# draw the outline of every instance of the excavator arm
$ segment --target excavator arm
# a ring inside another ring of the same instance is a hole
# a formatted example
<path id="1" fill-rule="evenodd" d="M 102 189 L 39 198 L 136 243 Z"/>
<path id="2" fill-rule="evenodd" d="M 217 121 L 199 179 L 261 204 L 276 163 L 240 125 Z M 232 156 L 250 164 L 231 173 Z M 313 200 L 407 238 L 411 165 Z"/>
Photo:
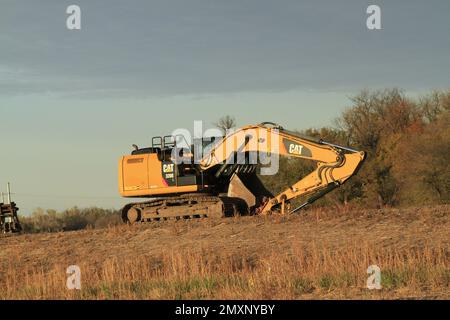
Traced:
<path id="1" fill-rule="evenodd" d="M 294 212 L 311 203 L 342 184 L 355 174 L 365 158 L 365 153 L 360 151 L 326 142 L 322 140 L 303 136 L 291 131 L 285 130 L 280 126 L 272 123 L 263 123 L 258 125 L 244 127 L 228 135 L 211 149 L 202 159 L 199 166 L 201 171 L 206 171 L 219 166 L 218 173 L 225 168 L 241 163 L 246 163 L 246 154 L 257 155 L 261 158 L 274 160 L 273 156 L 285 156 L 299 158 L 314 161 L 317 165 L 315 170 L 279 194 L 260 204 L 256 211 L 260 214 L 269 214 L 274 207 L 281 205 L 281 212 L 285 212 L 285 202 L 301 196 L 308 196 L 306 203 L 291 212 Z"/>

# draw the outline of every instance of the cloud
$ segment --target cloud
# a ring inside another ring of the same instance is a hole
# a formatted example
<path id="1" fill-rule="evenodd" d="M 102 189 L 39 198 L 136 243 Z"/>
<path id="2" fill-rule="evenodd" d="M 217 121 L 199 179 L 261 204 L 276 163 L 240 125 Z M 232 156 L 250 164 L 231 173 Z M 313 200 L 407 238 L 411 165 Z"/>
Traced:
<path id="1" fill-rule="evenodd" d="M 34 4 L 21 0 L 7 1 L 0 13 L 0 62 L 0 95 L 12 95 L 51 92 L 62 96 L 91 98 L 100 97 L 144 97 L 157 95 L 200 94 L 258 91 L 275 91 L 296 89 L 345 90 L 356 87 L 398 85 L 409 89 L 426 85 L 419 75 L 427 78 L 426 86 L 437 86 L 448 83 L 450 44 L 444 40 L 447 35 L 442 23 L 450 6 L 447 1 L 438 2 L 433 7 L 413 2 L 406 9 L 399 3 L 382 2 L 383 32 L 369 32 L 365 27 L 365 7 L 367 3 L 356 1 L 342 3 L 309 1 L 234 1 L 218 2 L 194 0 L 188 1 L 136 1 L 131 4 L 118 1 L 77 1 L 82 10 L 82 31 L 68 31 L 65 27 L 65 8 L 71 3 L 67 1 L 58 2 L 44 1 Z M 410 16 L 426 18 L 427 23 L 418 27 Z"/>

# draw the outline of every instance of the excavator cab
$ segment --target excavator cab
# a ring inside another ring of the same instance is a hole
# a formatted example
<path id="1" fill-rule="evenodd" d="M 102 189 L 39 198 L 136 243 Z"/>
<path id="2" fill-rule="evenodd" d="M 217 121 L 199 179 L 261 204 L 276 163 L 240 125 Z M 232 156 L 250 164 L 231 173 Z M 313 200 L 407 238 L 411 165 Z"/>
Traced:
<path id="1" fill-rule="evenodd" d="M 152 138 L 152 147 L 138 148 L 136 145 L 130 156 L 125 156 L 120 159 L 119 168 L 119 188 L 122 196 L 127 197 L 142 196 L 149 197 L 161 195 L 187 193 L 197 192 L 205 188 L 201 173 L 197 172 L 193 164 L 193 152 L 184 148 L 177 148 L 177 142 L 185 137 L 168 135 L 166 136 L 157 136 Z M 185 158 L 185 161 L 178 161 L 181 159 L 173 159 L 174 154 L 178 157 Z"/>

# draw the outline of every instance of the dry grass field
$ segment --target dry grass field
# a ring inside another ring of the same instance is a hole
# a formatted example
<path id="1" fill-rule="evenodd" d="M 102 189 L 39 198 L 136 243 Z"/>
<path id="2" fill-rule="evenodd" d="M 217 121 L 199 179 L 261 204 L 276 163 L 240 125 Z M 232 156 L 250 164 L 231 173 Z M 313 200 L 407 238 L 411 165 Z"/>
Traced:
<path id="1" fill-rule="evenodd" d="M 446 299 L 450 298 L 450 205 L 419 208 L 367 210 L 354 209 L 310 210 L 294 216 L 245 217 L 214 220 L 173 221 L 133 226 L 122 226 L 96 230 L 47 234 L 4 236 L 0 238 L 0 299 Z M 79 292 L 66 289 L 66 268 L 70 265 L 80 265 L 82 288 Z M 367 267 L 374 264 L 382 270 L 382 290 L 367 290 Z"/>

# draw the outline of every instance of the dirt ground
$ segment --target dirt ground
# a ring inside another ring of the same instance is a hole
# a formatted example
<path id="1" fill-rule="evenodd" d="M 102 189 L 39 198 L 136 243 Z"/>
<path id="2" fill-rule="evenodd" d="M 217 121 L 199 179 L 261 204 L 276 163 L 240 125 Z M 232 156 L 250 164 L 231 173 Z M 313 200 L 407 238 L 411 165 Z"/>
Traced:
<path id="1" fill-rule="evenodd" d="M 326 211 L 317 209 L 290 216 L 245 217 L 210 220 L 172 221 L 139 225 L 113 227 L 105 229 L 47 234 L 32 234 L 0 237 L 0 270 L 5 270 L 13 265 L 31 268 L 42 268 L 57 264 L 67 265 L 78 264 L 88 261 L 92 266 L 101 265 L 107 258 L 126 259 L 145 256 L 158 256 L 170 251 L 182 252 L 187 251 L 202 254 L 227 253 L 263 257 L 274 252 L 289 253 L 293 247 L 313 250 L 312 245 L 324 244 L 329 248 L 341 249 L 363 243 L 380 249 L 393 249 L 403 251 L 419 249 L 425 247 L 442 247 L 448 252 L 450 241 L 450 206 L 434 206 L 430 207 L 399 209 L 359 210 L 339 209 Z M 444 292 L 443 297 L 448 296 L 448 288 L 442 288 Z"/>

